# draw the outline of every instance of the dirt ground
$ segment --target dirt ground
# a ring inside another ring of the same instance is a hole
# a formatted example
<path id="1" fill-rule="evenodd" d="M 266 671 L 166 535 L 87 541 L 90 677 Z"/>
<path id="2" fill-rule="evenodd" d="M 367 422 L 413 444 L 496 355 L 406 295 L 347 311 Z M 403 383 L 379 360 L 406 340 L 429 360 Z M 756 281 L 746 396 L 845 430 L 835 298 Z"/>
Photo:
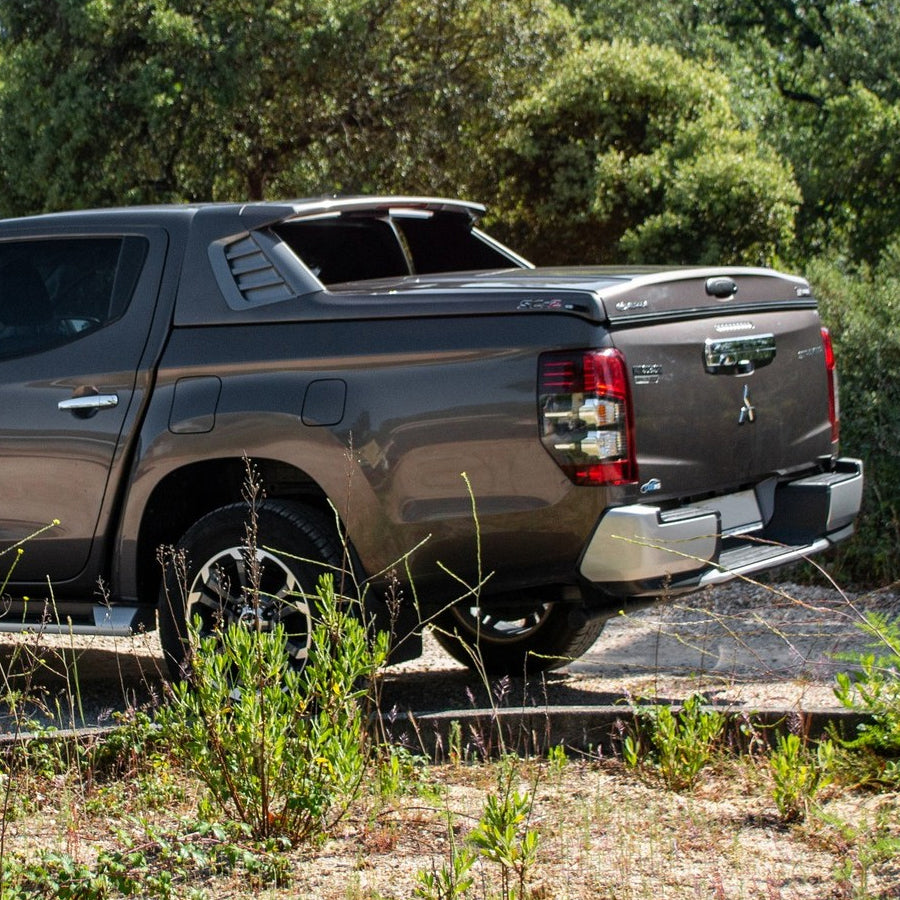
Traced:
<path id="1" fill-rule="evenodd" d="M 526 883 L 528 900 L 833 900 L 900 897 L 900 809 L 897 796 L 826 787 L 807 820 L 789 825 L 779 819 L 772 795 L 772 777 L 762 750 L 716 762 L 689 792 L 675 793 L 611 756 L 571 746 L 555 761 L 521 760 L 514 786 L 534 800 L 520 829 L 538 832 L 537 854 Z M 627 705 L 627 700 L 679 700 L 700 689 L 712 702 L 735 709 L 779 708 L 784 712 L 839 708 L 832 689 L 835 672 L 849 664 L 837 656 L 865 649 L 870 639 L 858 628 L 867 609 L 897 615 L 900 605 L 892 592 L 850 597 L 834 590 L 787 584 L 769 588 L 738 584 L 610 620 L 595 646 L 582 658 L 543 678 L 501 680 L 488 686 L 452 660 L 427 635 L 425 656 L 392 670 L 383 683 L 384 716 L 454 714 L 477 731 L 478 710 L 530 708 L 567 718 L 586 708 Z M 454 757 L 447 746 L 440 764 L 403 756 L 393 784 L 380 784 L 380 773 L 323 845 L 296 849 L 282 860 L 291 882 L 283 888 L 259 885 L 245 874 L 201 875 L 174 894 L 286 900 L 410 900 L 426 873 L 441 874 L 483 814 L 488 797 L 499 794 L 498 766 Z M 162 686 L 162 657 L 154 635 L 125 640 L 0 638 L 0 667 L 11 687 L 40 691 L 45 714 L 59 726 L 111 724 L 115 710 L 153 702 Z M 89 864 L 103 841 L 114 846 L 125 832 L 150 849 L 155 839 L 141 832 L 145 819 L 161 834 L 195 812 L 198 797 L 186 789 L 173 804 L 171 775 L 165 772 L 168 801 L 145 811 L 124 785 L 110 784 L 108 802 L 101 794 L 72 792 L 69 804 L 47 795 L 45 808 L 8 823 L 8 848 L 29 852 L 35 841 Z M 473 865 L 470 898 L 482 900 L 501 895 L 502 869 L 483 857 Z M 15 730 L 16 719 L 7 713 L 6 731 Z M 126 819 L 115 818 L 116 806 L 127 808 Z M 186 834 L 177 841 L 188 846 L 197 835 Z M 33 653 L 22 666 L 23 646 Z"/>

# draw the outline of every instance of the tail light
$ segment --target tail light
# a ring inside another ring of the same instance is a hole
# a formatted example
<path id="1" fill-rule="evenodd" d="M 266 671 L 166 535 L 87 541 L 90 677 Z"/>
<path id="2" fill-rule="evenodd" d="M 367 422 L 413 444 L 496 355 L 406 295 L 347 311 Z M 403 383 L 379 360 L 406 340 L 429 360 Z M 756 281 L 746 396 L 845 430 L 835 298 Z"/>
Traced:
<path id="1" fill-rule="evenodd" d="M 539 405 L 542 442 L 552 457 L 574 483 L 586 485 L 612 485 L 636 482 L 637 474 L 633 440 L 633 418 L 625 359 L 617 349 L 542 354 L 539 365 Z"/>
<path id="2" fill-rule="evenodd" d="M 824 351 L 828 385 L 829 409 L 829 418 L 831 425 L 831 443 L 838 443 L 840 434 L 840 418 L 837 371 L 831 338 L 828 329 L 823 327 L 821 331 Z"/>

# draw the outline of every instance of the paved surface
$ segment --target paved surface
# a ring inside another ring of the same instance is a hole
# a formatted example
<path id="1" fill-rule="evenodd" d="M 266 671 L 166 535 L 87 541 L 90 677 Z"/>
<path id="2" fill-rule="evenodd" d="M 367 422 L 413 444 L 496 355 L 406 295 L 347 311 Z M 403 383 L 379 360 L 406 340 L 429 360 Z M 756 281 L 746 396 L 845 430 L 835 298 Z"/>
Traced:
<path id="1" fill-rule="evenodd" d="M 774 589 L 736 585 L 610 620 L 596 644 L 585 656 L 558 671 L 530 679 L 502 679 L 488 685 L 447 657 L 429 636 L 424 657 L 391 671 L 383 683 L 384 709 L 390 715 L 492 709 L 533 710 L 620 705 L 627 699 L 679 700 L 699 689 L 712 701 L 744 709 L 774 708 L 790 711 L 839 707 L 832 691 L 834 672 L 848 665 L 834 658 L 837 653 L 865 649 L 868 639 L 858 627 L 866 610 L 876 609 L 888 615 L 900 615 L 900 600 L 891 592 L 851 599 L 836 592 L 789 585 Z M 128 639 L 0 635 L 0 733 L 32 728 L 35 722 L 60 727 L 110 725 L 122 709 L 156 703 L 162 691 L 164 666 L 155 634 Z"/>

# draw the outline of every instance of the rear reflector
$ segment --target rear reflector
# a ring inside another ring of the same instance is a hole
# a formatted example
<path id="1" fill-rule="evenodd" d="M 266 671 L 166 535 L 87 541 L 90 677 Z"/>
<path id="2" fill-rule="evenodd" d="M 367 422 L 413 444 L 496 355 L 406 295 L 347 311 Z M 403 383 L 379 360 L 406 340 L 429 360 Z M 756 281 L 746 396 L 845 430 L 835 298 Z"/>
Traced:
<path id="1" fill-rule="evenodd" d="M 828 329 L 824 327 L 821 329 L 828 383 L 829 411 L 829 417 L 831 425 L 831 443 L 838 443 L 840 435 L 840 419 L 837 371 L 831 338 Z"/>
<path id="2" fill-rule="evenodd" d="M 539 405 L 541 440 L 552 457 L 574 483 L 585 485 L 609 485 L 631 483 L 637 481 L 637 468 L 634 455 L 632 413 L 625 360 L 620 351 L 613 349 L 542 354 L 539 365 Z"/>

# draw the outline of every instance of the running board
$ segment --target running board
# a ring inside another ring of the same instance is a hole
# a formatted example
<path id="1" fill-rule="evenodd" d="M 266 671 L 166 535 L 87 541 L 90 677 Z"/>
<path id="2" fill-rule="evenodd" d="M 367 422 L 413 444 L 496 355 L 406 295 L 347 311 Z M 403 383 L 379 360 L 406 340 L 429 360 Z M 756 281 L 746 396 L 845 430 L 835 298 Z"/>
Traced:
<path id="1" fill-rule="evenodd" d="M 64 622 L 42 621 L 9 621 L 0 619 L 0 633 L 22 633 L 27 632 L 47 634 L 111 636 L 129 637 L 133 635 L 156 629 L 155 609 L 146 607 L 133 607 L 94 605 L 91 610 L 93 622 L 69 618 Z"/>

